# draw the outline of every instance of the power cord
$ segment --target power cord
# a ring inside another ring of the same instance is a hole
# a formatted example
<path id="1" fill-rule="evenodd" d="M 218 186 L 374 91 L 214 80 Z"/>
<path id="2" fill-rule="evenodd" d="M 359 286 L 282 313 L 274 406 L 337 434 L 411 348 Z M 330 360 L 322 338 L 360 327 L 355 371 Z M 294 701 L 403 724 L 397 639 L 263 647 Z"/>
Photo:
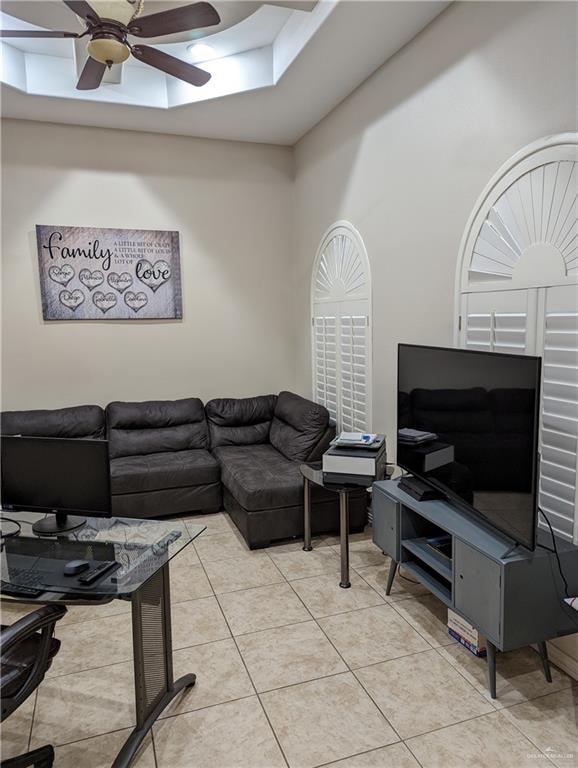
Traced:
<path id="1" fill-rule="evenodd" d="M 564 585 L 565 598 L 570 598 L 568 584 L 562 569 L 561 563 L 556 542 L 554 531 L 547 515 L 539 506 L 538 508 L 539 512 L 540 512 L 547 524 L 551 535 L 553 548 L 551 549 L 542 545 L 538 545 L 545 549 L 554 553 L 556 558 L 559 572 Z"/>

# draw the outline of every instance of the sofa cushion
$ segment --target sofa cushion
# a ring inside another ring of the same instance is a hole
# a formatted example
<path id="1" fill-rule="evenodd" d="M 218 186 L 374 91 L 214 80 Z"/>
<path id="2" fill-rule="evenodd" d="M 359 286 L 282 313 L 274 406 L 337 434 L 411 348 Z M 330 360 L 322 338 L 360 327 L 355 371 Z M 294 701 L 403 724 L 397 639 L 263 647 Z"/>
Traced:
<path id="1" fill-rule="evenodd" d="M 204 485 L 220 481 L 220 471 L 218 463 L 207 450 L 200 449 L 195 450 L 177 451 L 136 456 L 125 456 L 111 460 L 111 488 L 113 494 L 134 493 Z"/>
<path id="2" fill-rule="evenodd" d="M 245 509 L 252 510 L 272 509 L 302 503 L 303 491 L 303 482 L 298 463 L 287 459 L 269 444 L 248 446 L 224 446 L 215 448 L 212 453 L 220 463 L 222 483 Z"/>
<path id="3" fill-rule="evenodd" d="M 2 434 L 44 437 L 69 438 L 82 438 L 99 439 L 104 437 L 104 430 L 105 422 L 103 409 L 96 405 L 84 405 L 58 409 L 48 410 L 9 411 L 2 413 L 0 426 Z"/>
<path id="4" fill-rule="evenodd" d="M 106 413 L 110 458 L 209 448 L 208 430 L 203 405 L 199 398 L 189 398 L 173 401 L 113 402 L 107 406 Z"/>
<path id="5" fill-rule="evenodd" d="M 269 437 L 271 444 L 288 459 L 300 461 L 307 460 L 318 442 L 324 435 L 329 425 L 329 412 L 322 406 L 292 393 L 283 391 L 279 394 L 276 405 Z"/>
<path id="6" fill-rule="evenodd" d="M 269 431 L 277 399 L 277 395 L 266 395 L 247 398 L 227 398 L 213 399 L 207 403 L 205 409 L 209 428 L 211 447 L 231 445 L 246 445 L 264 443 L 269 441 Z"/>

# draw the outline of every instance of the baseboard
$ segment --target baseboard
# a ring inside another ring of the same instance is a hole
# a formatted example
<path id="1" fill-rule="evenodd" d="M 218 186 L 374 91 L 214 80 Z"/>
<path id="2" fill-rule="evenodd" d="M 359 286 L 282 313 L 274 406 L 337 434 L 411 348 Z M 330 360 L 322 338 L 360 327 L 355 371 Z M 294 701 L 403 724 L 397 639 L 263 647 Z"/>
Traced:
<path id="1" fill-rule="evenodd" d="M 572 678 L 578 681 L 578 658 L 573 657 L 568 654 L 556 646 L 549 642 L 547 645 L 549 658 L 553 663 Z"/>

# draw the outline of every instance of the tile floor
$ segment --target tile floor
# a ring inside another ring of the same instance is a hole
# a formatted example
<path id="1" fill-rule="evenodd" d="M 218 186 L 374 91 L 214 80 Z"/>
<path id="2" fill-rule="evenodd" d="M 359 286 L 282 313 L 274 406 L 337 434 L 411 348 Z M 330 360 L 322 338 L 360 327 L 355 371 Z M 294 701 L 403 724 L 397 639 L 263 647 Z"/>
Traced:
<path id="1" fill-rule="evenodd" d="M 339 589 L 339 550 L 337 537 L 318 537 L 313 553 L 305 553 L 297 540 L 251 554 L 224 513 L 203 517 L 208 529 L 171 563 L 175 675 L 196 671 L 197 685 L 174 701 L 155 726 L 134 764 L 135 768 L 305 768 L 330 765 L 341 768 L 524 768 L 535 765 L 578 768 L 578 684 L 555 668 L 552 685 L 545 682 L 537 654 L 529 648 L 498 656 L 498 700 L 489 699 L 485 685 L 485 664 L 451 641 L 445 629 L 445 607 L 420 587 L 398 577 L 390 598 L 383 593 L 389 562 L 372 543 L 370 532 L 351 537 L 352 589 Z M 56 748 L 56 768 L 108 768 L 134 721 L 130 613 L 127 604 L 114 602 L 97 610 L 72 608 L 57 630 L 63 646 L 40 690 L 2 726 L 3 758 L 50 741 Z M 9 623 L 29 611 L 25 606 L 3 605 L 2 623 Z"/>

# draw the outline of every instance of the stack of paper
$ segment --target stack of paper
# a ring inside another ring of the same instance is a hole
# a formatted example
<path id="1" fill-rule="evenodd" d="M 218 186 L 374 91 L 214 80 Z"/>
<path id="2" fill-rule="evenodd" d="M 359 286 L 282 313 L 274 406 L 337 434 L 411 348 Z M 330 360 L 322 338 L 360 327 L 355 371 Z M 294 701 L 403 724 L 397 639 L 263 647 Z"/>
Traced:
<path id="1" fill-rule="evenodd" d="M 341 432 L 334 441 L 334 444 L 341 447 L 368 446 L 372 445 L 377 440 L 378 436 L 377 434 L 370 434 L 355 432 Z"/>

